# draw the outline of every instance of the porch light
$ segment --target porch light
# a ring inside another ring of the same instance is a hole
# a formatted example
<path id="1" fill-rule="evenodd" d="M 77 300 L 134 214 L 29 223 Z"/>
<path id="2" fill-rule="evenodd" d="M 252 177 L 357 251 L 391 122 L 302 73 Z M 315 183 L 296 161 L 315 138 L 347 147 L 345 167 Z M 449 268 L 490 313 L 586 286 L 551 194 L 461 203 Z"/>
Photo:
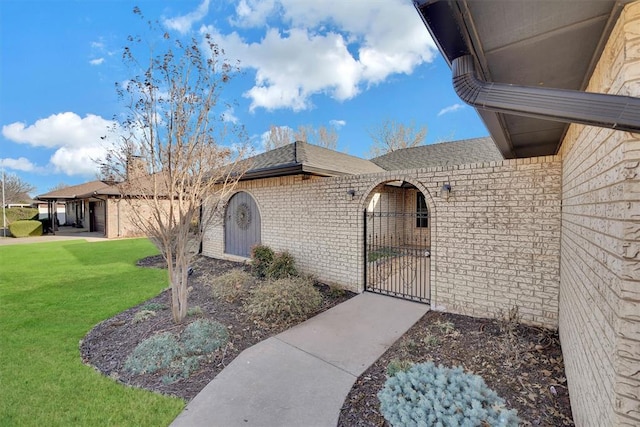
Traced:
<path id="1" fill-rule="evenodd" d="M 356 192 L 354 189 L 351 189 L 347 191 L 347 193 L 350 197 L 351 195 L 351 200 L 353 200 L 355 196 Z"/>
<path id="2" fill-rule="evenodd" d="M 448 183 L 444 183 L 441 189 L 441 197 L 448 199 L 449 196 L 452 190 L 452 188 L 451 184 Z"/>

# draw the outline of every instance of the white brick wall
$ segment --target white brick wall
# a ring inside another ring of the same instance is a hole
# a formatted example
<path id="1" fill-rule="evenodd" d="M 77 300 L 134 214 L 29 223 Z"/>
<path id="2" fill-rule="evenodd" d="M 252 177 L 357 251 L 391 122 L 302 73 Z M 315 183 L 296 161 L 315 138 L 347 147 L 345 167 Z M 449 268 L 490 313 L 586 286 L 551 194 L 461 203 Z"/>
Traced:
<path id="1" fill-rule="evenodd" d="M 557 326 L 559 267 L 561 162 L 557 156 L 482 164 L 345 177 L 304 180 L 299 176 L 241 182 L 238 189 L 251 193 L 260 209 L 262 224 L 262 242 L 277 250 L 291 251 L 302 271 L 316 275 L 319 280 L 361 292 L 363 288 L 363 212 L 380 183 L 396 180 L 411 182 L 424 193 L 430 210 L 431 248 L 431 300 L 434 307 L 447 311 L 478 316 L 490 317 L 517 304 L 526 322 L 553 327 Z M 206 233 L 203 248 L 204 255 L 228 258 L 224 253 L 224 231 L 221 225 L 212 228 Z M 443 182 L 450 182 L 453 190 L 448 200 L 438 196 Z M 357 192 L 353 201 L 347 193 L 351 188 Z M 404 198 L 396 198 L 396 203 L 405 204 Z"/>
<path id="2" fill-rule="evenodd" d="M 561 257 L 560 314 L 559 327 L 574 418 L 578 426 L 640 425 L 640 245 L 640 135 L 591 127 L 572 125 L 562 145 L 563 167 L 563 199 Z M 640 96 L 640 2 L 634 2 L 625 8 L 594 72 L 587 91 Z"/>

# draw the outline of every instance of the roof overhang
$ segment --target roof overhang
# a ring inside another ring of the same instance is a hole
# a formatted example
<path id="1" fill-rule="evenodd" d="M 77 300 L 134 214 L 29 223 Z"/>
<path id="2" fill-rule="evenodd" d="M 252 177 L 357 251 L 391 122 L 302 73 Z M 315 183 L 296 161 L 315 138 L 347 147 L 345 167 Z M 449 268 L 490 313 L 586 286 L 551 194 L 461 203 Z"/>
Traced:
<path id="1" fill-rule="evenodd" d="M 478 75 L 484 81 L 524 86 L 584 91 L 619 15 L 625 4 L 631 1 L 595 0 L 484 1 L 472 0 L 417 0 L 414 4 L 445 59 L 451 67 L 454 60 L 465 55 L 473 55 Z M 479 114 L 505 158 L 527 157 L 556 154 L 568 127 L 567 123 L 476 108 Z"/>

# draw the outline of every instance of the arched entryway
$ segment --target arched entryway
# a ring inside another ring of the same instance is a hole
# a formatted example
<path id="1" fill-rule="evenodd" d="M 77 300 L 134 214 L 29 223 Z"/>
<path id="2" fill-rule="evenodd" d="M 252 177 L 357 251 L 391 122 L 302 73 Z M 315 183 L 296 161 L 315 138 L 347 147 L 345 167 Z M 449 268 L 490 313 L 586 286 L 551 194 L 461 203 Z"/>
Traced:
<path id="1" fill-rule="evenodd" d="M 261 243 L 261 222 L 260 213 L 256 203 L 252 196 L 246 192 L 238 192 L 231 197 L 227 206 L 225 216 L 225 253 L 245 257 L 249 257 L 253 246 Z"/>
<path id="2" fill-rule="evenodd" d="M 371 190 L 367 198 L 364 213 L 364 251 L 365 291 L 378 293 L 426 303 L 430 303 L 431 255 L 431 232 L 433 218 L 428 197 L 414 185 L 405 181 L 393 181 L 380 184 Z"/>

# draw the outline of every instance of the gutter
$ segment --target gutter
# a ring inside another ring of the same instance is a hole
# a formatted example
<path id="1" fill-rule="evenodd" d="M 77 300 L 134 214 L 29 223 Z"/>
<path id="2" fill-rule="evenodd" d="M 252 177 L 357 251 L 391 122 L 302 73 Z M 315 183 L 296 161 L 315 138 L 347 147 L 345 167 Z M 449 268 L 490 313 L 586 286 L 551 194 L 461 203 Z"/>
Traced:
<path id="1" fill-rule="evenodd" d="M 548 88 L 523 86 L 488 82 L 479 78 L 476 70 L 473 55 L 463 55 L 452 60 L 453 85 L 456 92 L 463 101 L 478 109 L 568 123 L 575 123 L 637 133 L 640 133 L 640 98 L 616 95 Z"/>

